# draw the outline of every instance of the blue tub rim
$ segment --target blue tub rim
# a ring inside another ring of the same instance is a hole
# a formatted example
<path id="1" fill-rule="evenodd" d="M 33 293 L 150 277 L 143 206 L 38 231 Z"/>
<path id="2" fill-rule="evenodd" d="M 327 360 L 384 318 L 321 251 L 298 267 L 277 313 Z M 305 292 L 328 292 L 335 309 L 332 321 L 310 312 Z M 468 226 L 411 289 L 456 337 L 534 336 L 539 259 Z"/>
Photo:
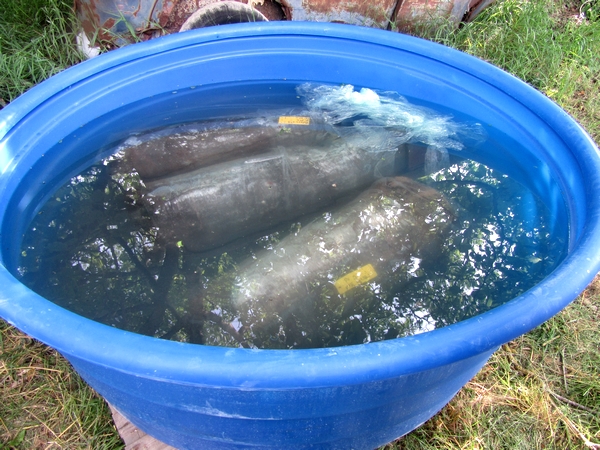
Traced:
<path id="1" fill-rule="evenodd" d="M 600 255 L 595 249 L 600 242 L 600 154 L 591 137 L 566 113 L 552 101 L 520 80 L 490 64 L 455 50 L 413 37 L 362 27 L 325 23 L 270 22 L 228 25 L 186 32 L 123 48 L 70 68 L 45 81 L 14 101 L 0 112 L 0 156 L 3 149 L 3 139 L 9 130 L 27 118 L 28 112 L 74 84 L 95 74 L 146 56 L 204 42 L 235 39 L 253 36 L 314 36 L 321 39 L 349 39 L 397 48 L 443 62 L 459 70 L 464 71 L 497 88 L 524 105 L 555 130 L 568 130 L 570 147 L 578 150 L 574 155 L 586 180 L 587 216 L 574 248 L 555 271 L 529 291 L 497 308 L 459 323 L 414 336 L 354 346 L 303 350 L 254 350 L 203 346 L 161 340 L 128 332 L 97 323 L 72 313 L 44 299 L 24 286 L 7 271 L 3 264 L 0 268 L 0 316 L 21 330 L 69 356 L 138 376 L 183 383 L 254 388 L 287 389 L 359 383 L 425 371 L 492 350 L 539 325 L 568 305 L 591 281 L 600 269 Z M 4 215 L 7 204 L 5 177 L 12 172 L 11 162 L 0 159 L 2 174 L 0 178 L 0 220 L 5 220 Z"/>

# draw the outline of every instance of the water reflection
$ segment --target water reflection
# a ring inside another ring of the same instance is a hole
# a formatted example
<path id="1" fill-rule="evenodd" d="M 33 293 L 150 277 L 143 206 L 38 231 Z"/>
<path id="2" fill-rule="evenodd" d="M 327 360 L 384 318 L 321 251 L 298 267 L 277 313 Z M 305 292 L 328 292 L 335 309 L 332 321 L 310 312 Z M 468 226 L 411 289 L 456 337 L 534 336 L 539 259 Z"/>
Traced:
<path id="1" fill-rule="evenodd" d="M 326 239 L 329 222 L 335 222 L 338 209 L 325 210 L 203 253 L 189 251 L 183 244 L 164 239 L 141 200 L 146 189 L 137 172 L 123 172 L 118 157 L 112 157 L 74 178 L 58 191 L 38 214 L 24 240 L 20 274 L 24 283 L 50 300 L 81 315 L 112 326 L 162 338 L 202 344 L 273 348 L 300 348 L 356 344 L 414 334 L 451 324 L 498 306 L 535 285 L 559 263 L 566 245 L 564 238 L 550 233 L 552 217 L 531 193 L 502 174 L 473 161 L 458 162 L 418 180 L 438 192 L 438 207 L 410 216 L 431 227 L 395 228 L 410 238 L 399 246 L 399 234 L 390 233 L 396 243 L 391 257 L 389 241 L 381 240 L 389 249 L 361 250 L 368 258 L 354 261 L 347 258 L 353 248 L 344 252 L 346 256 L 330 266 L 337 270 L 320 270 L 318 275 L 295 284 L 299 272 L 279 275 L 271 281 L 260 275 L 266 268 L 256 271 L 257 264 L 280 264 L 274 258 L 284 252 L 297 258 L 293 266 L 301 266 L 303 256 L 313 258 L 305 251 L 301 251 L 296 236 L 317 236 L 314 252 L 333 252 L 334 242 Z M 268 294 L 247 294 L 252 286 L 266 280 L 300 294 L 280 299 Z M 368 263 L 379 277 L 359 274 L 360 282 L 340 294 L 335 282 L 361 268 L 366 274 Z M 378 267 L 377 252 L 386 253 L 384 268 Z M 354 239 L 369 241 L 370 235 L 357 233 Z M 403 203 L 402 208 L 415 208 L 415 201 Z M 366 231 L 377 231 L 377 220 Z"/>

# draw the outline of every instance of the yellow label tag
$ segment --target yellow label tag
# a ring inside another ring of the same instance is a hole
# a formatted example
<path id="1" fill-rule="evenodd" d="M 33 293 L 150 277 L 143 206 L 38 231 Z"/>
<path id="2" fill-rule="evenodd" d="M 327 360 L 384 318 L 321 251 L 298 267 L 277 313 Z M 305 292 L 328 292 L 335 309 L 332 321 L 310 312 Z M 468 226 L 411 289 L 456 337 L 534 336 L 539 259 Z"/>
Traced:
<path id="1" fill-rule="evenodd" d="M 309 125 L 310 123 L 310 117 L 294 116 L 280 116 L 278 122 L 280 124 L 284 124 L 305 125 Z"/>
<path id="2" fill-rule="evenodd" d="M 371 264 L 368 264 L 356 270 L 345 275 L 337 280 L 334 284 L 339 294 L 343 294 L 348 291 L 375 278 L 377 274 L 374 268 Z"/>

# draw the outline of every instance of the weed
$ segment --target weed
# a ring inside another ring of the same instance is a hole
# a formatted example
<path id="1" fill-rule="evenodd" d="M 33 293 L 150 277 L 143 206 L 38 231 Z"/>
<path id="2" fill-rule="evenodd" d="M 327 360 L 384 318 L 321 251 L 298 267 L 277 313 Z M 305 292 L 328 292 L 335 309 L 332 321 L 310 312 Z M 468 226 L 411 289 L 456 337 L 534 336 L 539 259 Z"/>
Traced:
<path id="1" fill-rule="evenodd" d="M 567 7 L 557 0 L 502 0 L 483 11 L 474 22 L 465 24 L 453 34 L 442 28 L 434 33 L 430 30 L 425 37 L 466 52 L 497 65 L 530 84 L 548 96 L 579 120 L 596 141 L 600 142 L 600 60 L 597 56 L 600 52 L 600 21 L 582 20 L 578 13 L 587 3 Z"/>
<path id="2" fill-rule="evenodd" d="M 600 331 L 597 326 L 600 315 L 600 275 L 579 298 L 579 299 L 556 316 L 527 334 L 505 345 L 491 357 L 488 363 L 439 414 L 418 429 L 385 448 L 389 450 L 443 449 L 511 449 L 600 449 L 600 390 Z"/>
<path id="3" fill-rule="evenodd" d="M 111 28 L 101 28 L 96 30 L 90 41 L 90 45 L 94 47 L 98 47 L 102 52 L 116 49 L 134 43 L 138 43 L 153 38 L 166 35 L 167 31 L 159 24 L 150 20 L 144 28 L 135 28 L 125 15 L 121 11 L 114 18 Z"/>
<path id="4" fill-rule="evenodd" d="M 534 330 L 502 347 L 475 378 L 437 415 L 420 428 L 392 444 L 387 449 L 529 449 L 600 449 L 600 331 L 597 326 L 600 316 L 600 277 L 597 277 L 580 298 L 562 312 Z M 596 55 L 600 54 L 600 25 L 586 13 L 587 20 L 581 20 L 580 9 L 586 11 L 587 3 L 566 6 L 552 0 L 503 0 L 485 10 L 474 22 L 466 24 L 456 31 L 448 33 L 448 27 L 426 28 L 419 30 L 424 37 L 459 49 L 486 60 L 516 75 L 543 92 L 579 120 L 596 141 L 600 143 L 600 62 Z"/>
<path id="5" fill-rule="evenodd" d="M 0 2 L 0 63 L 0 104 L 10 102 L 24 91 L 47 78 L 81 61 L 83 57 L 76 47 L 73 30 L 75 29 L 74 16 L 71 11 L 72 2 L 65 0 L 34 0 L 22 1 L 8 0 Z"/>

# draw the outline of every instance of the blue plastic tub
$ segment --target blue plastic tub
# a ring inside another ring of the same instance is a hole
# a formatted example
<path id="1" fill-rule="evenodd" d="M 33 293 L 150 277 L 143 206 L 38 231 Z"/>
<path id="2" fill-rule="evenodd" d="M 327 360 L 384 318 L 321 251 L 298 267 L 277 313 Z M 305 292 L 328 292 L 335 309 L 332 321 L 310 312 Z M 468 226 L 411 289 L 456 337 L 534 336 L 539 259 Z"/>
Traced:
<path id="1" fill-rule="evenodd" d="M 600 155 L 592 140 L 565 112 L 529 86 L 485 62 L 430 42 L 379 30 L 323 23 L 262 23 L 225 26 L 174 35 L 115 51 L 58 74 L 8 105 L 0 114 L 0 222 L 1 226 L 0 315 L 19 329 L 59 350 L 91 385 L 142 430 L 178 448 L 375 448 L 414 429 L 440 410 L 482 366 L 497 347 L 537 326 L 568 305 L 587 285 L 600 269 Z M 35 211 L 61 180 L 89 165 L 97 153 L 134 132 L 223 112 L 223 104 L 197 101 L 204 89 L 218 88 L 237 96 L 241 82 L 267 83 L 284 81 L 348 84 L 398 92 L 416 103 L 449 108 L 479 120 L 487 130 L 489 142 L 501 142 L 472 156 L 528 184 L 556 214 L 557 220 L 568 222 L 570 237 L 569 253 L 559 267 L 534 288 L 496 309 L 457 324 L 412 337 L 349 347 L 307 350 L 256 350 L 210 347 L 159 340 L 108 327 L 68 312 L 30 291 L 15 278 L 21 237 Z M 196 89 L 200 94 L 182 95 Z"/>

